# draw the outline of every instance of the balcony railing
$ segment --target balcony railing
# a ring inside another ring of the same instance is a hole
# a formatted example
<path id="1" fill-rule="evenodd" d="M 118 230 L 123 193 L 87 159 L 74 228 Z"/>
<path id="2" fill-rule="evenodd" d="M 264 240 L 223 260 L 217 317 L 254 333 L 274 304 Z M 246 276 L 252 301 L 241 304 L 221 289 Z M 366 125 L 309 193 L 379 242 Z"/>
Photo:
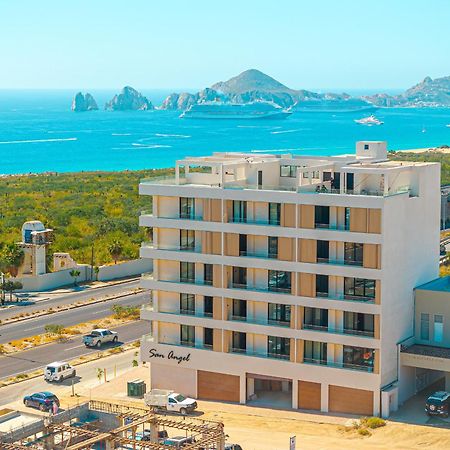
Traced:
<path id="1" fill-rule="evenodd" d="M 145 209 L 140 211 L 140 215 L 143 216 L 150 216 L 156 219 L 161 219 L 182 220 L 186 220 L 201 221 L 203 220 L 203 216 L 199 215 L 176 214 L 169 216 L 159 215 L 155 215 L 152 210 L 149 210 Z"/>
<path id="2" fill-rule="evenodd" d="M 325 361 L 320 359 L 304 358 L 303 364 L 304 363 L 306 364 L 321 365 L 334 368 L 343 369 L 355 370 L 373 373 L 373 366 L 364 365 L 360 364 L 355 364 L 339 362 L 335 362 Z"/>
<path id="3" fill-rule="evenodd" d="M 277 259 L 279 254 L 275 253 L 268 253 L 266 252 L 262 254 L 260 252 L 250 251 L 240 251 L 238 256 L 245 257 L 257 258 L 266 259 Z"/>
<path id="4" fill-rule="evenodd" d="M 332 329 L 327 325 L 320 325 L 304 323 L 303 325 L 303 329 L 308 330 L 324 332 L 338 334 L 355 335 L 354 336 L 374 338 L 374 330 L 361 330 L 345 328 L 343 329 Z"/>
<path id="5" fill-rule="evenodd" d="M 271 219 L 261 219 L 237 217 L 231 216 L 228 220 L 229 223 L 239 223 L 244 224 L 261 225 L 276 226 L 280 226 L 280 222 L 279 220 Z"/>
<path id="6" fill-rule="evenodd" d="M 317 259 L 317 263 L 320 264 L 344 265 L 357 266 L 361 267 L 363 266 L 363 262 L 362 260 L 358 260 L 338 259 L 340 260 L 327 258 L 318 257 Z"/>

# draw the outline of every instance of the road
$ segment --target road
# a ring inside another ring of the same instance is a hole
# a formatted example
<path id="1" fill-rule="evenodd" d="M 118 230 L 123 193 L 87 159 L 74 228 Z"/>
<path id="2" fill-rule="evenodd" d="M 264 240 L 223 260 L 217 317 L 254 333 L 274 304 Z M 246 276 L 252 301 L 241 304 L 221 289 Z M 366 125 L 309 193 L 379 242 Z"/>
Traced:
<path id="1" fill-rule="evenodd" d="M 29 350 L 5 356 L 0 357 L 0 379 L 21 373 L 34 370 L 40 368 L 51 362 L 60 360 L 61 361 L 73 359 L 86 354 L 99 352 L 97 349 L 86 348 L 81 341 L 81 335 L 64 342 L 46 345 Z M 150 332 L 150 325 L 148 321 L 139 321 L 111 329 L 118 331 L 119 337 L 119 343 L 106 345 L 102 348 L 104 349 L 115 347 L 141 338 L 142 335 Z"/>
<path id="2" fill-rule="evenodd" d="M 113 305 L 130 306 L 139 306 L 149 302 L 149 293 L 145 291 L 130 294 L 124 297 L 84 306 L 70 310 L 60 312 L 38 317 L 15 323 L 0 325 L 0 344 L 6 343 L 13 340 L 45 333 L 44 326 L 50 324 L 57 324 L 65 326 L 70 326 L 91 320 L 100 319 L 112 314 L 111 308 Z M 94 293 L 92 291 L 89 296 L 92 297 Z"/>
<path id="3" fill-rule="evenodd" d="M 31 299 L 32 304 L 14 307 L 0 310 L 0 320 L 16 316 L 22 313 L 29 313 L 62 305 L 66 305 L 82 301 L 86 301 L 92 298 L 100 298 L 106 296 L 110 296 L 131 291 L 139 287 L 140 280 L 131 281 L 115 285 L 96 288 L 89 288 L 82 286 L 78 287 L 75 291 L 65 294 L 54 294 L 50 292 L 48 294 L 48 299 L 35 301 Z M 23 296 L 21 300 L 27 300 Z M 46 293 L 41 293 L 45 295 Z"/>

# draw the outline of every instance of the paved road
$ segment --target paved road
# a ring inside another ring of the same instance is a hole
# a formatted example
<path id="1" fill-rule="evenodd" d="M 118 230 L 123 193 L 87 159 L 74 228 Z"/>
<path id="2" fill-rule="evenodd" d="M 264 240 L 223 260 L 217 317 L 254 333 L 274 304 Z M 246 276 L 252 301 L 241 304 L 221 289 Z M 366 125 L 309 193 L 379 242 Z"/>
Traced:
<path id="1" fill-rule="evenodd" d="M 6 343 L 16 339 L 37 335 L 45 332 L 44 327 L 48 324 L 57 324 L 65 326 L 70 326 L 91 320 L 100 319 L 112 314 L 111 309 L 113 305 L 132 306 L 139 306 L 149 302 L 149 293 L 146 291 L 142 292 L 134 293 L 118 299 L 106 301 L 70 310 L 39 317 L 20 322 L 10 324 L 0 325 L 0 344 Z"/>
<path id="2" fill-rule="evenodd" d="M 51 362 L 61 360 L 70 360 L 89 353 L 95 353 L 99 350 L 87 348 L 81 343 L 81 335 L 62 343 L 51 344 L 6 356 L 0 357 L 0 379 L 6 377 L 40 368 Z M 121 326 L 113 329 L 119 333 L 119 342 L 116 344 L 105 345 L 103 349 L 115 347 L 141 338 L 143 334 L 149 333 L 150 329 L 150 325 L 148 321 L 139 321 L 133 323 Z"/>
<path id="3" fill-rule="evenodd" d="M 81 286 L 77 291 L 65 294 L 58 294 L 48 293 L 49 299 L 34 301 L 32 297 L 30 301 L 35 302 L 32 305 L 20 306 L 0 310 L 0 320 L 4 320 L 7 318 L 16 316 L 21 313 L 29 313 L 40 310 L 61 305 L 65 305 L 75 303 L 79 301 L 85 301 L 91 298 L 100 298 L 106 296 L 116 295 L 130 291 L 139 287 L 140 280 L 136 280 L 128 282 L 115 285 L 92 289 Z"/>

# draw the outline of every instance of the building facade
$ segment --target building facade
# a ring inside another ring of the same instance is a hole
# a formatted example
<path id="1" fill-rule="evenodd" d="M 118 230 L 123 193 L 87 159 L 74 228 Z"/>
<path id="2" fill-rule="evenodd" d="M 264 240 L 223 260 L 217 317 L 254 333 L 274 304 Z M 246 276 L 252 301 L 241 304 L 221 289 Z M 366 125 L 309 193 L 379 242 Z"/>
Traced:
<path id="1" fill-rule="evenodd" d="M 175 178 L 161 181 L 142 180 L 139 194 L 152 197 L 152 211 L 140 215 L 140 225 L 152 228 L 153 242 L 142 244 L 141 257 L 154 259 L 153 273 L 142 277 L 142 287 L 152 289 L 152 302 L 142 310 L 141 317 L 151 321 L 151 328 L 141 342 L 141 360 L 150 362 L 152 388 L 170 388 L 201 399 L 286 406 L 298 409 L 376 415 L 394 406 L 399 380 L 398 343 L 413 334 L 414 312 L 413 288 L 435 278 L 439 272 L 440 165 L 431 163 L 405 163 L 387 161 L 386 142 L 357 142 L 356 154 L 331 157 L 315 157 L 283 155 L 216 153 L 209 157 L 185 159 L 177 162 Z"/>

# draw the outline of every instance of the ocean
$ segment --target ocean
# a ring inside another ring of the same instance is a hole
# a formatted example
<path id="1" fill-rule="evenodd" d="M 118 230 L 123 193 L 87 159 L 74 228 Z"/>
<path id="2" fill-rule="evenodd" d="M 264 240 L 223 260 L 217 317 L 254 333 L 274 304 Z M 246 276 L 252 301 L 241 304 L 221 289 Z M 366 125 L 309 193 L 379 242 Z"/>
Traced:
<path id="1" fill-rule="evenodd" d="M 389 149 L 424 148 L 450 144 L 450 109 L 381 109 L 376 112 L 376 117 L 383 121 L 385 125 L 369 127 L 356 124 L 353 119 L 362 118 L 364 114 L 349 114 L 295 113 L 286 119 L 277 121 L 182 120 L 178 117 L 181 112 L 169 111 L 112 112 L 103 110 L 81 113 L 70 112 L 70 106 L 74 91 L 0 91 L 0 174 L 92 171 L 96 170 L 111 171 L 173 167 L 176 160 L 188 156 L 204 155 L 219 151 L 254 152 L 277 152 L 311 155 L 333 155 L 354 152 L 355 142 L 359 140 L 387 140 Z M 170 91 L 141 91 L 158 106 Z M 93 91 L 92 92 L 100 108 L 114 95 L 113 91 Z"/>

